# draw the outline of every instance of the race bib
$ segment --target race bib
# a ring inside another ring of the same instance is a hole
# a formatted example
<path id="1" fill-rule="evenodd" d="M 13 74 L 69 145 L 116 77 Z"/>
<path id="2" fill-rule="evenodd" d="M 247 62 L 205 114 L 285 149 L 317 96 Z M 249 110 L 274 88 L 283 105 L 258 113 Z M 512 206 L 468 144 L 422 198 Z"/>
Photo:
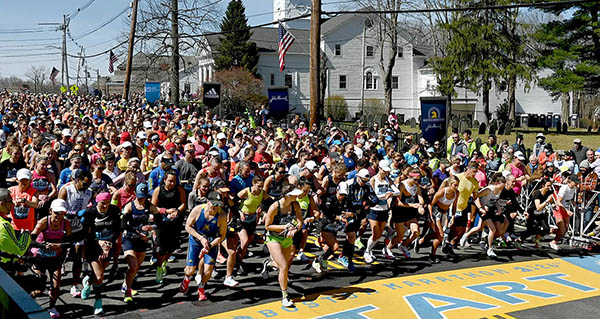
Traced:
<path id="1" fill-rule="evenodd" d="M 71 223 L 71 229 L 72 233 L 75 233 L 80 231 L 83 229 L 83 225 L 81 223 L 81 219 L 77 216 L 71 216 L 73 217 L 69 218 Z"/>
<path id="2" fill-rule="evenodd" d="M 16 206 L 15 205 L 14 210 L 15 219 L 27 219 L 29 214 L 29 207 L 23 206 Z"/>
<path id="3" fill-rule="evenodd" d="M 40 257 L 45 257 L 47 258 L 52 257 L 56 257 L 57 255 L 58 254 L 54 251 L 50 249 L 44 248 L 40 248 L 38 251 L 37 255 Z"/>

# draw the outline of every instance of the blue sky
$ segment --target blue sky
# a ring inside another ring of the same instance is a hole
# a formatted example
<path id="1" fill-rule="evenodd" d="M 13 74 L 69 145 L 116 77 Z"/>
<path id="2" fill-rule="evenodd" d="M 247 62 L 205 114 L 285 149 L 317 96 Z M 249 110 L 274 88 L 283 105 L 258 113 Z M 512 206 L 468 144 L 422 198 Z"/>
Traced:
<path id="1" fill-rule="evenodd" d="M 1 2 L 0 19 L 0 77 L 17 76 L 23 78 L 29 67 L 41 65 L 50 70 L 53 66 L 60 70 L 61 64 L 60 51 L 52 46 L 61 46 L 61 32 L 54 31 L 55 27 L 38 25 L 38 23 L 61 22 L 63 14 L 71 14 L 90 2 L 90 0 L 61 0 L 57 1 L 37 0 L 24 0 L 18 1 L 6 0 Z M 70 32 L 79 44 L 85 47 L 87 56 L 107 50 L 119 42 L 115 39 L 124 32 L 128 32 L 129 24 L 126 12 L 104 27 L 89 35 L 79 38 L 117 15 L 129 6 L 130 0 L 96 0 L 74 17 L 70 23 Z M 273 20 L 272 14 L 273 8 L 272 0 L 243 0 L 250 25 L 268 22 Z M 108 54 L 87 60 L 90 69 L 100 69 L 100 75 L 108 75 L 107 66 Z M 78 59 L 70 58 L 69 62 L 70 76 L 75 76 L 77 71 Z M 72 41 L 68 40 L 68 52 L 76 55 L 79 51 L 79 47 Z M 331 9 L 337 4 L 326 5 L 327 2 L 339 2 L 335 0 L 324 0 L 324 8 Z M 228 1 L 222 0 L 219 9 L 223 13 Z M 120 62 L 124 60 L 126 56 L 120 56 Z M 95 76 L 95 71 L 90 72 Z"/>

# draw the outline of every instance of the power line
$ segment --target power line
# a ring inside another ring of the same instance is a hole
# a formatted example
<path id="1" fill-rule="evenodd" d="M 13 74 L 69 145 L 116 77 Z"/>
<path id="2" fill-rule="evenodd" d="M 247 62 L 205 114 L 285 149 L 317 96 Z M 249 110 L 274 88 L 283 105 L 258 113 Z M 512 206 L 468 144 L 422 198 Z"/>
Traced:
<path id="1" fill-rule="evenodd" d="M 70 20 L 71 19 L 74 19 L 80 12 L 88 8 L 95 0 L 90 0 L 90 1 L 80 8 L 79 8 L 75 11 L 69 15 Z"/>
<path id="2" fill-rule="evenodd" d="M 323 11 L 322 14 L 325 15 L 350 14 L 386 14 L 395 13 L 399 14 L 420 13 L 447 12 L 477 11 L 486 10 L 511 9 L 532 7 L 530 8 L 538 8 L 551 7 L 575 5 L 594 2 L 598 2 L 598 0 L 571 0 L 567 1 L 545 2 L 511 4 L 505 5 L 496 5 L 473 7 L 432 8 L 416 9 L 392 10 L 379 10 L 357 11 L 350 11 L 346 10 L 338 11 Z"/>
<path id="3" fill-rule="evenodd" d="M 126 7 L 116 15 L 108 20 L 97 27 L 85 33 L 78 36 L 75 36 L 76 39 L 79 40 L 101 29 L 112 22 L 118 18 L 130 9 L 128 8 L 130 7 Z"/>

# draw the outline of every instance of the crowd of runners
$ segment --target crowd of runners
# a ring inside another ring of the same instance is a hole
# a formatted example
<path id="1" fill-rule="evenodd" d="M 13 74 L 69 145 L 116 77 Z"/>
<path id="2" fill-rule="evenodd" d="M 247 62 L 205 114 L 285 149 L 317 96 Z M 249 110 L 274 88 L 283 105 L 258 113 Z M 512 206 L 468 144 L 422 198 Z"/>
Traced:
<path id="1" fill-rule="evenodd" d="M 514 143 L 491 136 L 480 145 L 471 138 L 471 131 L 453 132 L 447 141 L 428 142 L 413 135 L 399 135 L 396 117 L 392 112 L 385 123 L 360 123 L 352 136 L 329 121 L 322 128 L 310 127 L 299 117 L 284 122 L 274 121 L 264 106 L 254 116 L 220 119 L 209 111 L 201 114 L 196 106 L 172 107 L 162 104 L 148 105 L 141 96 L 128 101 L 113 98 L 0 92 L 0 109 L 2 156 L 0 164 L 0 249 L 3 253 L 1 266 L 17 279 L 28 271 L 9 267 L 26 259 L 43 284 L 29 290 L 34 297 L 49 289 L 49 312 L 53 318 L 61 316 L 55 307 L 65 272 L 72 272 L 71 296 L 92 300 L 95 314 L 103 314 L 103 279 L 123 261 L 128 266 L 121 287 L 125 304 L 138 299 L 135 279 L 143 262 L 153 264 L 156 283 L 162 283 L 164 276 L 181 277 L 180 292 L 188 294 L 192 280 L 197 284 L 198 300 L 207 300 L 206 288 L 217 263 L 226 273 L 223 284 L 233 288 L 250 273 L 244 262 L 251 244 L 265 244 L 270 255 L 260 268 L 266 281 L 271 273 L 277 273 L 284 307 L 294 307 L 287 291 L 289 269 L 292 263 L 311 263 L 316 273 L 327 271 L 329 262 L 334 261 L 354 273 L 356 260 L 369 264 L 379 259 L 411 258 L 412 251 L 428 254 L 431 264 L 454 258 L 456 248 L 479 244 L 491 259 L 501 247 L 519 248 L 526 242 L 539 248 L 544 238 L 552 249 L 559 250 L 572 218 L 583 218 L 587 224 L 593 221 L 597 204 L 589 199 L 596 193 L 600 171 L 600 154 L 575 139 L 573 149 L 556 151 L 540 132 L 535 145 L 524 145 L 520 135 Z M 168 273 L 168 262 L 187 245 L 186 266 L 183 273 Z M 316 246 L 307 246 L 309 236 L 317 237 Z M 585 210 L 576 209 L 578 201 L 586 203 Z"/>

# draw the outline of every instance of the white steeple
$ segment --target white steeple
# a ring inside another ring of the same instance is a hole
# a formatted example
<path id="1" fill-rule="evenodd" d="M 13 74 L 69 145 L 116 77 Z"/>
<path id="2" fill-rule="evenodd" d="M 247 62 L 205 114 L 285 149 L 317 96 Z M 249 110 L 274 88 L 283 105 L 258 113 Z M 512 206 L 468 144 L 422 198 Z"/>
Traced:
<path id="1" fill-rule="evenodd" d="M 310 14 L 311 6 L 311 0 L 273 0 L 273 12 L 274 20 L 281 20 L 300 16 L 306 14 Z M 286 27 L 296 29 L 301 29 L 310 30 L 310 17 L 304 18 L 295 20 L 284 23 Z"/>

